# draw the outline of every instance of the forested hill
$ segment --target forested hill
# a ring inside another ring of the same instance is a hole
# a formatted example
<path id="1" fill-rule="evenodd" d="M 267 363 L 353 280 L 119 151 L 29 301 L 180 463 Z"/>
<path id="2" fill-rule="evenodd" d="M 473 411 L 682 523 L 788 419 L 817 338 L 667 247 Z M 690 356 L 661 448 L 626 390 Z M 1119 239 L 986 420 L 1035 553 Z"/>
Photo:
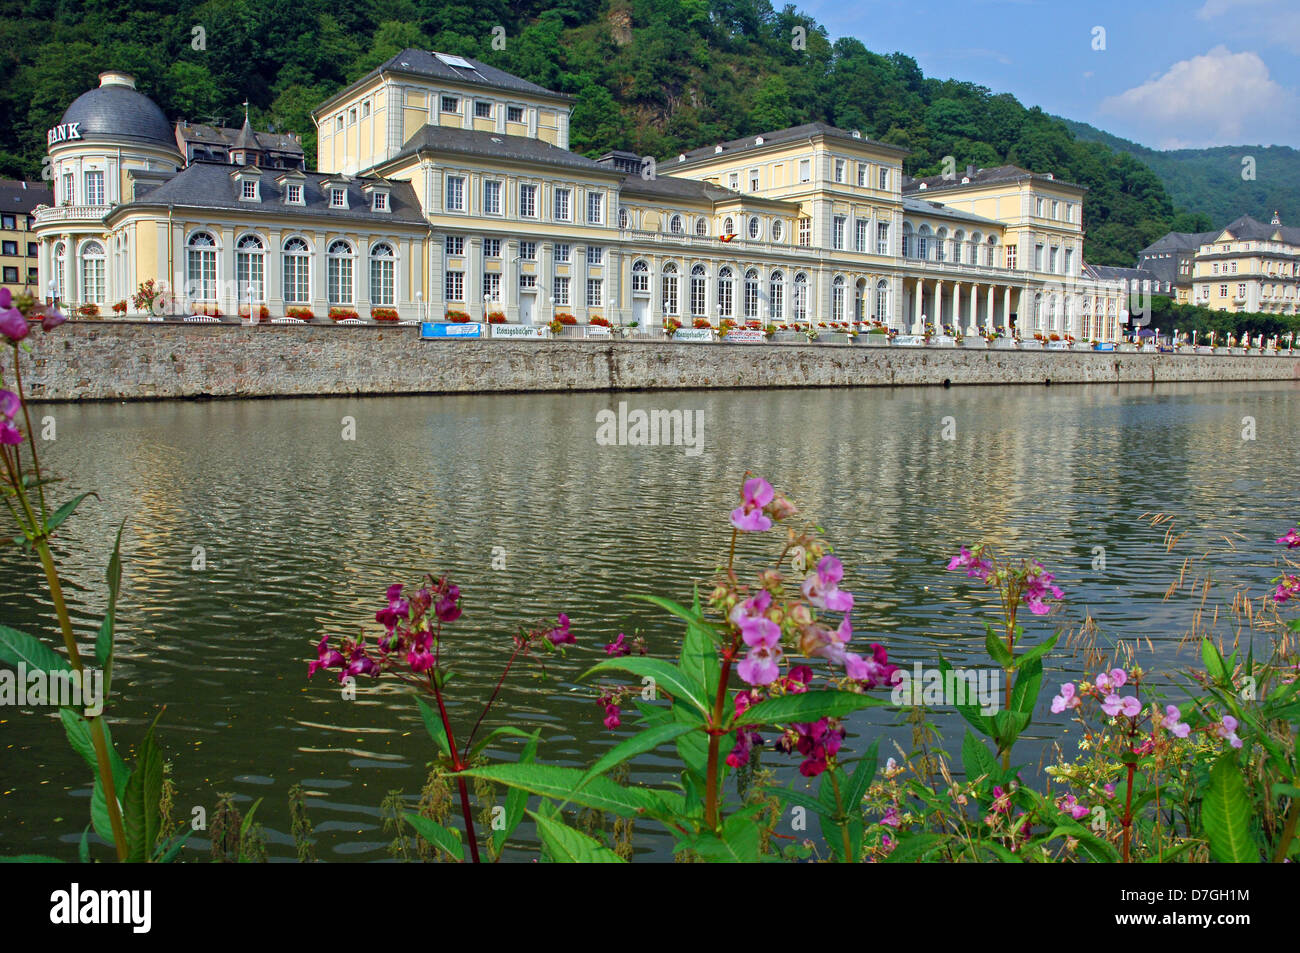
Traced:
<path id="1" fill-rule="evenodd" d="M 712 142 L 819 119 L 909 148 L 908 174 L 937 174 L 950 154 L 959 168 L 1011 162 L 1090 187 L 1085 203 L 1086 257 L 1096 264 L 1132 265 L 1138 250 L 1172 228 L 1191 231 L 1195 221 L 1176 212 L 1158 177 L 1133 156 L 1075 138 L 1063 122 L 975 84 L 927 78 L 906 54 L 872 52 L 854 38 L 831 39 L 824 29 L 789 5 L 778 12 L 765 0 L 561 0 L 553 7 L 536 0 L 358 0 L 345 4 L 323 0 L 89 0 L 78 4 L 39 0 L 7 0 L 0 26 L 0 176 L 33 177 L 41 172 L 45 129 L 57 122 L 63 109 L 107 68 L 129 70 L 172 118 L 240 120 L 240 101 L 250 99 L 257 127 L 300 132 L 311 156 L 315 150 L 310 108 L 408 45 L 470 55 L 577 98 L 572 123 L 572 146 L 593 153 L 619 147 L 663 157 Z"/>
<path id="2" fill-rule="evenodd" d="M 1300 219 L 1300 151 L 1287 146 L 1229 146 L 1199 149 L 1155 150 L 1105 132 L 1085 123 L 1063 120 L 1077 139 L 1102 143 L 1117 151 L 1127 152 L 1150 167 L 1160 178 L 1175 205 L 1205 216 L 1204 230 L 1225 225 L 1243 214 L 1248 214 L 1266 222 L 1273 211 L 1280 211 L 1284 224 L 1296 224 Z"/>

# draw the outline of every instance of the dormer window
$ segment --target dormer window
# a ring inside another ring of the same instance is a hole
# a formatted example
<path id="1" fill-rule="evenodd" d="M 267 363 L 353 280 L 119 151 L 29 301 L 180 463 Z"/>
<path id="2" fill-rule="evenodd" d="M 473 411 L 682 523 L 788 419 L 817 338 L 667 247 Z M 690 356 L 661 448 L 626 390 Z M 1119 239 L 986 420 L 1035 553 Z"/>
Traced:
<path id="1" fill-rule="evenodd" d="M 330 188 L 330 208 L 341 208 L 345 209 L 348 207 L 347 200 L 347 193 L 345 188 L 335 186 Z"/>
<path id="2" fill-rule="evenodd" d="M 524 122 L 524 112 L 523 107 L 515 106 L 509 106 L 507 109 L 507 122 L 520 123 Z"/>
<path id="3" fill-rule="evenodd" d="M 241 197 L 242 200 L 256 201 L 258 198 L 258 183 L 253 180 L 246 180 L 242 182 Z"/>
<path id="4" fill-rule="evenodd" d="M 287 186 L 286 193 L 286 203 L 299 205 L 303 204 L 303 199 L 302 186 L 299 184 L 292 184 Z"/>
<path id="5" fill-rule="evenodd" d="M 451 96 L 441 96 L 441 111 L 444 112 L 454 113 L 459 111 L 459 98 Z"/>
<path id="6" fill-rule="evenodd" d="M 373 197 L 373 203 L 372 207 L 374 211 L 381 212 L 388 210 L 387 199 L 387 194 L 382 192 L 376 192 Z"/>
<path id="7" fill-rule="evenodd" d="M 485 101 L 475 101 L 475 114 L 476 118 L 491 118 L 492 114 L 492 103 Z"/>
<path id="8" fill-rule="evenodd" d="M 260 178 L 262 173 L 254 167 L 239 167 L 230 175 L 238 185 L 240 202 L 260 202 Z"/>

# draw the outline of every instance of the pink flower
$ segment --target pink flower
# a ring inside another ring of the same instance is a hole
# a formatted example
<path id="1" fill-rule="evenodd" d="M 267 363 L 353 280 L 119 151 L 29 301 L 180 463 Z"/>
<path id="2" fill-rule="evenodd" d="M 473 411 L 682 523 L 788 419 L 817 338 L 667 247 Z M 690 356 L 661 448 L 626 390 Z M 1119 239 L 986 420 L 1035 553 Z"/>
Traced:
<path id="1" fill-rule="evenodd" d="M 1112 693 L 1125 684 L 1127 680 L 1127 676 L 1124 670 L 1119 668 L 1114 668 L 1108 673 L 1103 673 L 1098 675 L 1095 681 L 1096 687 L 1101 691 L 1108 693 Z"/>
<path id="2" fill-rule="evenodd" d="M 784 654 L 779 645 L 766 645 L 760 644 L 751 647 L 749 654 L 737 666 L 737 673 L 742 680 L 751 685 L 766 685 L 776 680 L 780 675 L 779 663 Z"/>
<path id="3" fill-rule="evenodd" d="M 886 650 L 879 644 L 871 643 L 872 654 L 868 659 L 853 653 L 846 653 L 845 658 L 846 674 L 852 679 L 863 683 L 865 688 L 869 689 L 881 686 L 892 686 L 899 666 L 888 663 Z"/>
<path id="4" fill-rule="evenodd" d="M 12 306 L 12 299 L 11 292 L 6 288 L 0 288 L 0 332 L 12 342 L 16 343 L 26 337 L 30 332 L 30 325 L 22 312 Z"/>
<path id="5" fill-rule="evenodd" d="M 632 648 L 625 643 L 625 633 L 620 633 L 615 641 L 606 645 L 606 653 L 611 656 L 618 657 L 629 655 Z"/>
<path id="6" fill-rule="evenodd" d="M 1190 726 L 1180 720 L 1180 712 L 1178 707 L 1173 705 L 1166 706 L 1166 716 L 1164 720 L 1164 726 L 1170 733 L 1179 738 L 1188 738 L 1190 731 Z"/>
<path id="7" fill-rule="evenodd" d="M 21 409 L 21 401 L 16 393 L 6 390 L 0 390 L 0 444 L 12 445 L 21 444 L 24 439 L 15 422 L 15 418 Z"/>
<path id="8" fill-rule="evenodd" d="M 1274 602 L 1281 603 L 1288 601 L 1291 597 L 1300 593 L 1300 577 L 1288 574 L 1281 576 L 1273 595 Z"/>
<path id="9" fill-rule="evenodd" d="M 772 502 L 775 494 L 771 484 L 760 478 L 751 478 L 744 483 L 742 494 L 742 505 L 730 513 L 731 526 L 742 532 L 762 532 L 771 528 L 772 520 L 763 513 L 763 508 Z"/>
<path id="10" fill-rule="evenodd" d="M 555 646 L 563 644 L 576 644 L 576 640 L 570 630 L 570 620 L 566 614 L 560 613 L 557 618 L 558 626 L 545 634 L 545 638 Z"/>
<path id="11" fill-rule="evenodd" d="M 759 645 L 774 646 L 779 642 L 781 633 L 779 625 L 764 615 L 771 606 L 771 594 L 764 590 L 752 598 L 734 607 L 730 615 L 730 620 L 740 629 L 743 639 L 747 645 L 754 646 Z"/>
<path id="12" fill-rule="evenodd" d="M 1043 615 L 1051 612 L 1051 606 L 1047 604 L 1048 593 L 1057 600 L 1063 598 L 1063 591 L 1053 583 L 1054 576 L 1046 572 L 1040 563 L 1036 562 L 1030 564 L 1038 571 L 1027 573 L 1025 580 L 1026 587 L 1023 599 L 1034 615 Z"/>
<path id="13" fill-rule="evenodd" d="M 1061 686 L 1060 694 L 1054 697 L 1051 707 L 1052 713 L 1059 714 L 1067 709 L 1079 707 L 1081 700 L 1077 694 L 1073 683 L 1066 683 Z"/>
<path id="14" fill-rule="evenodd" d="M 458 586 L 454 585 L 448 585 L 441 591 L 434 608 L 435 614 L 439 620 L 445 623 L 453 622 L 461 616 L 462 610 L 458 604 L 460 593 Z"/>
<path id="15" fill-rule="evenodd" d="M 1059 807 L 1063 812 L 1068 813 L 1076 820 L 1080 820 L 1088 816 L 1090 812 L 1086 806 L 1079 803 L 1073 794 L 1069 794 L 1057 802 Z"/>
<path id="16" fill-rule="evenodd" d="M 802 589 L 804 595 L 812 605 L 829 611 L 844 612 L 851 611 L 854 603 L 852 594 L 840 591 L 837 584 L 843 577 L 843 565 L 835 556 L 826 555 L 818 563 L 816 573 L 805 579 Z"/>
<path id="17" fill-rule="evenodd" d="M 879 824 L 898 828 L 901 826 L 901 818 L 896 807 L 891 805 L 885 812 Z"/>
<path id="18" fill-rule="evenodd" d="M 608 704 L 605 709 L 605 717 L 602 722 L 607 729 L 613 730 L 621 725 L 621 710 L 619 706 L 612 704 Z"/>
<path id="19" fill-rule="evenodd" d="M 801 774 L 807 777 L 819 776 L 826 768 L 829 760 L 840 748 L 845 733 L 843 728 L 833 726 L 828 718 L 823 718 L 814 723 L 797 723 L 790 726 L 790 730 L 775 746 L 788 754 L 796 750 L 805 757 L 799 768 Z"/>
<path id="20" fill-rule="evenodd" d="M 318 659 L 309 663 L 309 679 L 319 670 L 337 667 L 342 667 L 345 663 L 345 658 L 339 651 L 329 648 L 329 636 L 324 636 L 318 644 Z"/>
<path id="21" fill-rule="evenodd" d="M 762 738 L 756 731 L 746 728 L 739 728 L 737 732 L 736 742 L 732 750 L 726 757 L 726 763 L 733 768 L 741 768 L 748 764 L 752 757 L 752 750 L 754 746 L 762 744 Z"/>
<path id="22" fill-rule="evenodd" d="M 399 584 L 394 584 L 387 589 L 388 607 L 376 613 L 375 620 L 383 623 L 388 631 L 392 632 L 396 626 L 398 619 L 404 619 L 409 617 L 409 604 L 407 600 L 401 597 L 403 586 Z"/>
<path id="23" fill-rule="evenodd" d="M 952 557 L 947 567 L 948 572 L 966 568 L 968 577 L 986 580 L 993 566 L 989 561 L 981 559 L 976 555 L 970 552 L 967 547 L 962 546 L 959 555 Z"/>
<path id="24" fill-rule="evenodd" d="M 53 305 L 41 307 L 41 319 L 42 329 L 45 333 L 50 331 L 67 320 L 66 316 Z"/>
<path id="25" fill-rule="evenodd" d="M 1233 748 L 1239 748 L 1243 747 L 1243 741 L 1236 733 L 1239 723 L 1232 715 L 1224 715 L 1219 723 L 1214 726 L 1214 732 L 1217 737 L 1228 741 Z"/>
<path id="26" fill-rule="evenodd" d="M 1116 694 L 1112 693 L 1106 697 L 1101 707 L 1108 716 L 1114 717 L 1121 714 L 1131 718 L 1137 716 L 1142 710 L 1141 704 L 1135 696 L 1128 696 L 1121 698 Z"/>
<path id="27" fill-rule="evenodd" d="M 1290 549 L 1300 547 L 1300 527 L 1290 529 L 1286 534 L 1276 540 L 1277 543 L 1286 545 Z"/>

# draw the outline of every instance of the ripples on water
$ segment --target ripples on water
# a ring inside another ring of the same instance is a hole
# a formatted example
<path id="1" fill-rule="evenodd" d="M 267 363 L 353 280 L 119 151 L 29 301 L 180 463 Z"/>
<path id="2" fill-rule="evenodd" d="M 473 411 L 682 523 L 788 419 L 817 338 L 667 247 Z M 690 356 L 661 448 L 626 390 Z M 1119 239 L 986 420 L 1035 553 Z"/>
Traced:
<path id="1" fill-rule="evenodd" d="M 726 557 L 726 513 L 747 468 L 768 477 L 822 524 L 845 562 L 859 640 L 884 642 L 894 661 L 982 665 L 985 598 L 942 569 L 961 542 L 993 539 L 1005 550 L 1039 554 L 1068 593 L 1067 622 L 1093 617 L 1107 636 L 1150 637 L 1156 669 L 1178 665 L 1177 644 L 1191 622 L 1191 601 L 1161 599 L 1182 561 L 1236 532 L 1235 549 L 1215 560 L 1221 579 L 1262 592 L 1277 563 L 1272 539 L 1296 520 L 1296 384 L 661 393 L 279 400 L 53 407 L 59 439 L 44 452 L 48 467 L 68 479 L 57 495 L 97 489 L 60 535 L 57 546 L 76 623 L 89 633 L 104 611 L 103 572 L 116 525 L 126 519 L 113 716 L 120 748 L 134 741 L 164 703 L 160 734 L 179 788 L 178 817 L 230 790 L 246 806 L 259 797 L 273 857 L 292 857 L 285 792 L 297 781 L 309 792 L 321 859 L 387 858 L 378 807 L 390 789 L 418 793 L 430 749 L 409 694 L 391 682 L 363 682 L 356 702 L 344 702 L 330 680 L 305 681 L 306 663 L 321 635 L 354 632 L 373 618 L 388 583 L 445 571 L 461 584 L 466 612 L 449 641 L 461 675 L 452 698 L 486 697 L 508 652 L 515 626 L 568 611 L 580 644 L 566 659 L 548 659 L 545 682 L 527 666 L 505 691 L 498 711 L 520 725 L 544 726 L 543 760 L 586 765 L 611 743 L 589 688 L 574 681 L 619 631 L 643 633 L 656 655 L 673 652 L 676 628 L 623 594 L 653 591 L 682 599 Z M 71 858 L 88 814 L 89 772 L 64 743 L 56 715 L 0 708 L 0 853 L 43 851 Z M 596 446 L 596 412 L 621 400 L 633 407 L 705 411 L 704 451 Z M 35 562 L 0 550 L 0 620 L 55 637 Z M 1020 756 L 1035 765 L 1063 722 L 1043 706 Z M 1173 554 L 1139 515 L 1172 512 L 1190 535 Z M 874 709 L 850 725 L 908 743 L 896 713 Z M 656 754 L 637 761 L 633 777 L 653 781 L 672 761 Z M 1078 672 L 1076 660 L 1059 654 L 1049 662 L 1048 685 Z M 1257 421 L 1257 440 L 1240 438 L 1245 415 Z M 344 416 L 356 419 L 356 441 L 341 440 Z M 1106 572 L 1092 571 L 1095 546 L 1105 546 Z M 507 570 L 492 570 L 493 547 L 504 548 Z M 472 720 L 471 705 L 453 705 L 453 718 Z M 960 721 L 940 714 L 940 724 L 959 733 Z M 957 439 L 941 439 L 950 415 Z M 207 569 L 193 571 L 199 546 Z"/>

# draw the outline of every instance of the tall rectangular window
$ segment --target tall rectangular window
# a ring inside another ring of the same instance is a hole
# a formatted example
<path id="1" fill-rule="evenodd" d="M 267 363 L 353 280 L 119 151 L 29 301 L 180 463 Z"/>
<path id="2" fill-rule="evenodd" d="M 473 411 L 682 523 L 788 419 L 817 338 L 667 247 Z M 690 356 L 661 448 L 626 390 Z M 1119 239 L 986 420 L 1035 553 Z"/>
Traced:
<path id="1" fill-rule="evenodd" d="M 1017 270 L 1017 246 L 1009 244 L 1006 248 L 1006 268 L 1009 270 Z"/>
<path id="2" fill-rule="evenodd" d="M 485 180 L 483 184 L 483 214 L 498 215 L 502 213 L 501 197 L 502 183 L 494 180 Z"/>
<path id="3" fill-rule="evenodd" d="M 586 250 L 586 264 L 595 266 L 602 265 L 604 260 L 603 247 L 599 246 L 588 246 Z"/>
<path id="4" fill-rule="evenodd" d="M 554 304 L 558 306 L 569 306 L 570 302 L 570 278 L 566 276 L 555 276 L 553 280 L 553 290 Z"/>
<path id="5" fill-rule="evenodd" d="M 588 192 L 587 197 L 587 220 L 589 224 L 603 224 L 604 195 L 600 193 Z"/>
<path id="6" fill-rule="evenodd" d="M 889 190 L 889 169 L 883 166 L 879 169 L 878 182 L 878 188 L 881 190 Z"/>
<path id="7" fill-rule="evenodd" d="M 801 159 L 799 162 L 799 181 L 801 184 L 811 182 L 811 159 Z"/>
<path id="8" fill-rule="evenodd" d="M 843 250 L 845 245 L 846 216 L 833 216 L 832 247 L 838 250 Z"/>
<path id="9" fill-rule="evenodd" d="M 603 298 L 603 280 L 598 278 L 590 278 L 587 280 L 586 297 L 586 303 L 588 307 L 598 307 L 602 306 Z"/>
<path id="10" fill-rule="evenodd" d="M 537 186 L 532 184 L 521 184 L 519 188 L 519 214 L 523 217 L 534 218 L 537 214 Z"/>
<path id="11" fill-rule="evenodd" d="M 571 259 L 571 245 L 567 243 L 557 243 L 555 246 L 555 261 L 558 263 L 568 263 Z"/>
<path id="12" fill-rule="evenodd" d="M 71 172 L 65 172 L 62 177 L 63 183 L 62 194 L 61 199 L 64 204 L 72 204 L 74 201 L 74 174 Z"/>
<path id="13" fill-rule="evenodd" d="M 446 273 L 445 282 L 445 298 L 447 301 L 464 302 L 464 272 L 458 271 L 450 271 Z"/>
<path id="14" fill-rule="evenodd" d="M 869 251 L 869 221 L 862 219 L 857 219 L 855 222 L 855 249 L 859 252 L 865 252 Z"/>
<path id="15" fill-rule="evenodd" d="M 834 181 L 837 183 L 846 183 L 846 161 L 842 159 L 834 159 Z"/>
<path id="16" fill-rule="evenodd" d="M 98 206 L 105 204 L 104 175 L 103 171 L 86 171 L 85 176 L 85 204 Z M 255 183 L 250 183 L 256 189 Z"/>
<path id="17" fill-rule="evenodd" d="M 450 211 L 464 211 L 465 178 L 461 176 L 448 176 L 446 180 L 446 197 L 445 208 Z"/>
<path id="18" fill-rule="evenodd" d="M 553 217 L 558 221 L 570 221 L 572 214 L 572 206 L 571 202 L 572 192 L 570 188 L 555 188 L 553 195 Z"/>
<path id="19" fill-rule="evenodd" d="M 798 244 L 802 247 L 809 247 L 811 244 L 811 220 L 807 218 L 801 218 L 798 222 Z"/>
<path id="20" fill-rule="evenodd" d="M 493 273 L 485 273 L 483 277 L 483 294 L 485 302 L 499 302 L 501 299 L 501 277 L 500 273 L 491 272 Z"/>
<path id="21" fill-rule="evenodd" d="M 889 253 L 889 225 L 886 223 L 877 223 L 877 254 L 885 255 Z"/>

